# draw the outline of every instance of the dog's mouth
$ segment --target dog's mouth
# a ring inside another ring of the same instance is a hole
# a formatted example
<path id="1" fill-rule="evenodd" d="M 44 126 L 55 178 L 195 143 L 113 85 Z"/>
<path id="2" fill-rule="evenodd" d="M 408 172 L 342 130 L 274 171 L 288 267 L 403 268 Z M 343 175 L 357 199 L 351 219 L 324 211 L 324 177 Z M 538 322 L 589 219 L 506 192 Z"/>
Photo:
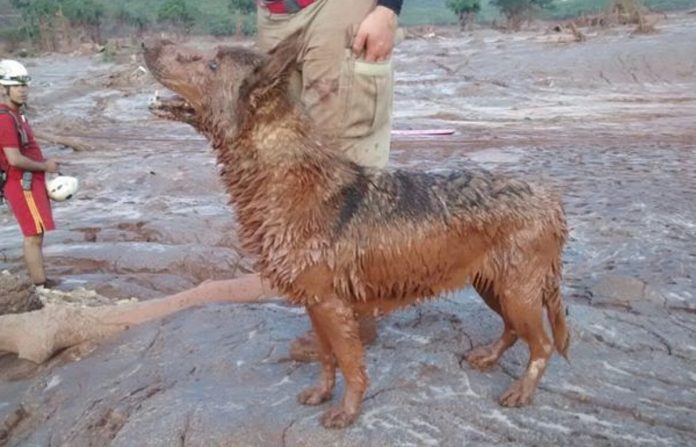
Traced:
<path id="1" fill-rule="evenodd" d="M 175 94 L 172 96 L 162 97 L 157 90 L 149 101 L 149 109 L 154 115 L 166 119 L 194 124 L 197 120 L 194 104 L 185 98 L 196 98 L 201 96 L 195 87 L 190 81 L 181 77 L 181 73 L 172 72 L 172 67 L 180 67 L 182 62 L 189 62 L 195 59 L 196 54 L 180 53 L 172 42 L 168 40 L 148 40 L 142 44 L 144 59 L 147 66 L 154 78 Z"/>
<path id="2" fill-rule="evenodd" d="M 155 116 L 174 121 L 183 122 L 195 125 L 197 118 L 195 110 L 191 103 L 181 96 L 177 94 L 165 97 L 161 96 L 157 90 L 149 100 L 149 109 Z"/>

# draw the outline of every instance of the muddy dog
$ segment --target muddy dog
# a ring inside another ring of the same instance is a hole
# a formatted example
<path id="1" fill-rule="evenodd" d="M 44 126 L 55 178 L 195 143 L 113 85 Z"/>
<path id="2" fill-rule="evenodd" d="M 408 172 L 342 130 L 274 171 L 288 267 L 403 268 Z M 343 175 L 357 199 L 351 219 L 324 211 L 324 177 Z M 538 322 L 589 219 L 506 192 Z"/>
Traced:
<path id="1" fill-rule="evenodd" d="M 560 198 L 543 188 L 481 170 L 462 170 L 449 173 L 433 173 L 368 169 L 347 160 L 320 134 L 286 86 L 302 48 L 298 34 L 283 41 L 268 55 L 242 48 L 223 48 L 207 53 L 161 41 L 144 43 L 145 61 L 156 79 L 181 97 L 177 101 L 160 101 L 157 114 L 194 125 L 212 143 L 221 167 L 221 176 L 236 209 L 242 245 L 256 257 L 259 273 L 293 303 L 305 306 L 319 340 L 321 372 L 317 386 L 299 393 L 298 399 L 301 404 L 316 405 L 331 399 L 337 365 L 345 378 L 345 393 L 341 403 L 325 412 L 320 420 L 325 427 L 342 428 L 356 420 L 368 383 L 362 346 L 357 333 L 356 316 L 366 312 L 380 314 L 472 284 L 490 308 L 503 317 L 503 335 L 492 344 L 474 349 L 467 358 L 471 365 L 481 369 L 492 366 L 519 337 L 529 345 L 530 356 L 526 371 L 499 399 L 504 407 L 529 404 L 554 349 L 565 356 L 570 342 L 560 292 L 561 254 L 568 232 Z M 552 328 L 553 344 L 544 329 L 544 309 Z"/>

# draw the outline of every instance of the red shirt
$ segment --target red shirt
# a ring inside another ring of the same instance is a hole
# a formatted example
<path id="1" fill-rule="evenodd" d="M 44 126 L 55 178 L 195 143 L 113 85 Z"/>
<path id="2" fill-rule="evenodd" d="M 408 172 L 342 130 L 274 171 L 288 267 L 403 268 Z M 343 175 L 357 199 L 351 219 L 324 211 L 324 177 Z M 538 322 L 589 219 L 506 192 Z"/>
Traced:
<path id="1" fill-rule="evenodd" d="M 14 116 L 11 116 L 7 113 L 0 113 L 0 150 L 0 167 L 8 173 L 8 179 L 20 179 L 22 174 L 22 170 L 10 166 L 6 158 L 4 149 L 9 148 L 19 149 L 24 156 L 35 161 L 45 161 L 39 145 L 36 141 L 32 130 L 28 122 L 24 116 L 12 110 L 5 104 L 0 104 L 0 108 L 10 112 Z M 28 138 L 28 143 L 25 148 L 21 148 L 21 145 L 15 122 L 15 117 L 21 125 Z M 43 171 L 33 173 L 43 181 L 45 175 Z"/>
<path id="2" fill-rule="evenodd" d="M 18 113 L 13 111 L 5 104 L 0 104 L 0 108 L 8 111 L 13 114 L 0 113 L 0 166 L 7 174 L 7 181 L 4 188 L 4 194 L 16 218 L 24 236 L 34 236 L 54 229 L 55 225 L 53 219 L 50 201 L 47 194 L 45 182 L 45 171 L 32 171 L 32 181 L 30 190 L 24 190 L 21 183 L 23 170 L 9 165 L 4 150 L 20 150 L 22 155 L 35 161 L 45 161 L 42 152 L 25 117 Z M 22 146 L 13 115 L 17 119 L 27 136 L 27 143 L 24 148 Z"/>

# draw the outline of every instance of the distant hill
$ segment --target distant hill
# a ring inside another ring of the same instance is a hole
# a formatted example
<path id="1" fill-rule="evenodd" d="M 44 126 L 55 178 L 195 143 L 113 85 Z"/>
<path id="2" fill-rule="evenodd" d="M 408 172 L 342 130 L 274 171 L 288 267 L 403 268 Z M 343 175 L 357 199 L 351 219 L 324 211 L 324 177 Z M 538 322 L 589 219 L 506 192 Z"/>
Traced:
<path id="1" fill-rule="evenodd" d="M 400 21 L 404 26 L 426 24 L 449 24 L 456 23 L 456 16 L 446 6 L 446 0 L 405 0 L 400 19 Z"/>
<path id="2" fill-rule="evenodd" d="M 196 9 L 194 33 L 208 33 L 222 35 L 234 32 L 236 20 L 227 7 L 229 0 L 188 0 L 188 4 Z M 456 23 L 456 17 L 446 6 L 446 0 L 405 0 L 400 20 L 402 25 L 407 26 L 431 24 L 438 25 Z M 166 0 L 96 0 L 104 5 L 106 13 L 106 22 L 103 27 L 107 35 L 112 34 L 120 29 L 113 19 L 119 11 L 127 10 L 132 14 L 145 16 L 148 23 L 154 23 L 159 9 Z M 601 12 L 610 0 L 556 0 L 553 8 L 543 13 L 542 18 L 551 19 L 563 19 L 589 13 Z M 0 38 L 17 34 L 15 29 L 19 24 L 17 11 L 13 10 L 9 0 L 0 0 Z M 696 7 L 696 0 L 643 0 L 643 4 L 652 9 L 657 10 L 692 9 Z M 489 22 L 499 17 L 496 9 L 490 5 L 490 0 L 483 0 L 483 6 L 477 20 L 484 22 Z M 253 32 L 255 22 L 248 17 L 243 25 L 246 31 Z"/>
<path id="3" fill-rule="evenodd" d="M 405 25 L 414 25 L 427 23 L 434 24 L 447 24 L 456 23 L 456 17 L 446 6 L 446 0 L 404 0 L 401 22 Z M 564 19 L 578 16 L 584 14 L 590 14 L 600 12 L 606 9 L 611 0 L 555 0 L 553 8 L 541 14 L 541 18 L 552 19 Z M 641 2 L 645 7 L 657 11 L 686 10 L 696 8 L 696 0 L 642 0 Z M 490 21 L 499 17 L 498 11 L 490 4 L 490 0 L 482 0 L 482 9 L 478 16 L 479 21 Z"/>

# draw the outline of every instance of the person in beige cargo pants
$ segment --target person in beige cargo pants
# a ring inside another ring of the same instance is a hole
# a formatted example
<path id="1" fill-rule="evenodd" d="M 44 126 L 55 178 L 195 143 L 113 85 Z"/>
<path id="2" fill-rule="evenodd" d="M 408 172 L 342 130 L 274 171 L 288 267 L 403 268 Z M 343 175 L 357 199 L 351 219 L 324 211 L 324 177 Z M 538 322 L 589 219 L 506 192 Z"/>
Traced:
<path id="1" fill-rule="evenodd" d="M 257 15 L 257 45 L 267 52 L 283 39 L 299 29 L 303 30 L 304 46 L 298 60 L 298 67 L 291 81 L 291 87 L 301 100 L 320 131 L 337 144 L 347 157 L 363 166 L 380 168 L 386 166 L 389 156 L 393 91 L 393 68 L 391 58 L 402 0 L 285 0 L 271 1 L 259 0 Z M 311 332 L 291 342 L 290 355 L 294 360 L 311 361 L 318 359 L 315 336 Z M 373 317 L 360 319 L 360 335 L 364 343 L 372 343 L 376 336 L 376 324 Z M 264 291 L 269 289 L 268 285 L 263 284 Z"/>
<path id="2" fill-rule="evenodd" d="M 296 12 L 272 12 L 287 11 L 287 1 L 261 3 L 258 9 L 258 47 L 267 52 L 287 36 L 300 29 L 304 30 L 305 43 L 296 72 L 291 84 L 319 128 L 338 141 L 341 149 L 349 158 L 361 165 L 373 167 L 385 167 L 389 154 L 393 89 L 393 71 L 391 57 L 397 22 L 397 11 L 370 1 L 316 0 Z M 283 5 L 274 10 L 273 4 Z M 295 0 L 289 3 L 304 3 L 299 0 Z"/>

